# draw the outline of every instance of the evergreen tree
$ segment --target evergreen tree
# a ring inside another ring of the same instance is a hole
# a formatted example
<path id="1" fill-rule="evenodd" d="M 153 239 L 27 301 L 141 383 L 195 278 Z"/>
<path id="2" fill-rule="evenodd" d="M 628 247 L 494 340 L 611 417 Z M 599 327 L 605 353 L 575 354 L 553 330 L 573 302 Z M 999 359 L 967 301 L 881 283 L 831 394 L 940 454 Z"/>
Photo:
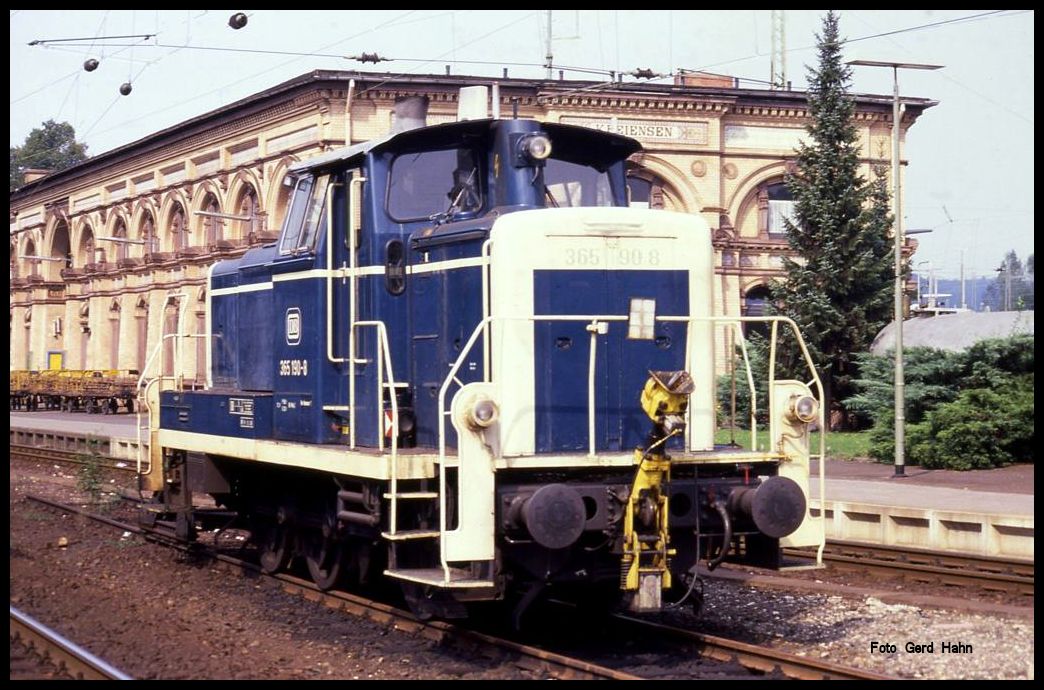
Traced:
<path id="1" fill-rule="evenodd" d="M 24 171 L 28 168 L 35 168 L 58 171 L 88 159 L 86 144 L 77 143 L 74 128 L 67 122 L 57 123 L 49 119 L 29 134 L 21 147 L 10 147 L 10 192 L 24 184 Z"/>
<path id="2" fill-rule="evenodd" d="M 819 67 L 809 69 L 808 107 L 811 121 L 807 128 L 812 143 L 799 145 L 796 172 L 785 179 L 796 203 L 793 221 L 787 221 L 788 242 L 797 259 L 784 258 L 785 281 L 773 283 L 771 311 L 791 317 L 798 325 L 824 382 L 824 407 L 832 411 L 832 403 L 848 397 L 856 367 L 853 354 L 867 349 L 878 332 L 892 319 L 894 267 L 890 236 L 892 221 L 888 208 L 887 182 L 879 170 L 873 183 L 860 176 L 858 133 L 852 121 L 855 105 L 849 95 L 850 69 L 843 64 L 837 17 L 831 10 L 825 18 L 822 33 L 818 37 Z M 792 346 L 789 353 L 781 353 L 781 364 L 796 371 L 796 352 Z"/>

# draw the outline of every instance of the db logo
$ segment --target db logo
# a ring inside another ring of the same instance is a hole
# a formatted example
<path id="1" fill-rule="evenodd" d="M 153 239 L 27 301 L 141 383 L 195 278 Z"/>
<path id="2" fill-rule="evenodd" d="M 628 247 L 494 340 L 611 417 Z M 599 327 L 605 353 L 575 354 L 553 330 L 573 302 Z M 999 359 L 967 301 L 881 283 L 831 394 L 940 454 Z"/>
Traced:
<path id="1" fill-rule="evenodd" d="M 301 314 L 298 308 L 287 309 L 285 326 L 286 334 L 286 340 L 288 345 L 295 345 L 299 344 L 301 337 Z"/>

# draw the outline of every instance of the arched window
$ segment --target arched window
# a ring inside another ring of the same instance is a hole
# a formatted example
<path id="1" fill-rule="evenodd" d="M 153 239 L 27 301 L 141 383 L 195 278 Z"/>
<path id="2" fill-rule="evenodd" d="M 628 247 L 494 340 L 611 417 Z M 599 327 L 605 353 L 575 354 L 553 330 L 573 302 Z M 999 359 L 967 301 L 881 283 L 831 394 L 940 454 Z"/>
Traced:
<path id="1" fill-rule="evenodd" d="M 630 207 L 661 209 L 665 208 L 664 197 L 664 182 L 657 177 L 645 171 L 632 170 L 628 172 L 627 180 L 629 203 Z"/>
<path id="2" fill-rule="evenodd" d="M 772 297 L 768 287 L 764 285 L 758 285 L 749 289 L 744 298 L 742 310 L 742 316 L 764 316 L 766 312 L 766 305 Z M 768 338 L 769 326 L 764 322 L 746 322 L 744 331 L 747 336 L 753 333 L 759 333 Z"/>
<path id="3" fill-rule="evenodd" d="M 28 275 L 30 278 L 38 276 L 38 269 L 39 259 L 28 259 L 26 260 L 28 271 Z M 36 248 L 33 239 L 28 239 L 25 246 L 24 256 L 36 256 Z"/>
<path id="4" fill-rule="evenodd" d="M 147 255 L 157 252 L 158 248 L 156 240 L 155 224 L 153 216 L 151 212 L 147 211 L 143 214 L 139 228 L 139 237 L 146 243 L 143 245 L 143 254 Z"/>
<path id="5" fill-rule="evenodd" d="M 259 207 L 256 191 L 252 185 L 245 185 L 239 197 L 234 214 L 251 219 L 244 221 L 235 221 L 233 227 L 234 238 L 250 240 L 257 237 L 262 232 L 261 221 L 258 215 Z"/>
<path id="6" fill-rule="evenodd" d="M 289 203 L 290 197 L 295 185 L 295 180 L 289 176 L 285 176 L 276 189 L 274 208 L 270 206 L 267 218 L 268 218 L 264 232 L 268 233 L 270 227 L 275 232 L 279 231 L 283 224 Z M 271 204 L 271 194 L 269 197 L 269 204 Z"/>
<path id="7" fill-rule="evenodd" d="M 186 225 L 184 208 L 180 203 L 176 203 L 170 215 L 170 228 L 171 244 L 172 250 L 176 252 L 185 249 L 189 244 L 187 235 L 188 229 Z"/>
<path id="8" fill-rule="evenodd" d="M 123 261 L 128 258 L 128 254 L 129 244 L 125 242 L 114 242 L 115 246 L 114 252 L 118 263 Z M 113 237 L 125 239 L 128 237 L 126 225 L 122 218 L 116 221 L 113 232 Z"/>
<path id="9" fill-rule="evenodd" d="M 205 246 L 212 249 L 216 245 L 218 241 L 222 239 L 224 220 L 214 216 L 206 215 L 201 217 Z M 205 198 L 201 210 L 209 214 L 222 212 L 216 197 L 213 193 L 208 193 Z"/>
<path id="10" fill-rule="evenodd" d="M 83 266 L 96 263 L 100 260 L 96 256 L 94 235 L 90 225 L 85 224 L 82 228 L 78 253 L 78 257 Z"/>
<path id="11" fill-rule="evenodd" d="M 796 203 L 790 191 L 784 183 L 778 182 L 765 186 L 759 196 L 759 202 L 764 205 L 766 211 L 765 216 L 764 232 L 771 236 L 785 236 L 787 232 L 786 225 L 787 219 L 793 223 L 796 219 L 795 214 Z"/>

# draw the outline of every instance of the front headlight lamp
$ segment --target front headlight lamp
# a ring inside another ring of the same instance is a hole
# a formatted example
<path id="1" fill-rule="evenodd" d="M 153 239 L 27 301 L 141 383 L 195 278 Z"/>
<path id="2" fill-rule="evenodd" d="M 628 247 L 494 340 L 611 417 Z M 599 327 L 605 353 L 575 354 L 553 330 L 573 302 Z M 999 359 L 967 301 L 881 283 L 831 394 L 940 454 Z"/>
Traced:
<path id="1" fill-rule="evenodd" d="M 795 395 L 790 398 L 787 413 L 791 420 L 801 422 L 807 424 L 814 422 L 818 418 L 819 404 L 815 398 L 807 395 Z"/>
<path id="2" fill-rule="evenodd" d="M 518 149 L 521 156 L 535 162 L 540 162 L 545 160 L 550 156 L 552 149 L 552 145 L 549 136 L 543 133 L 536 133 L 526 135 L 519 140 Z"/>
<path id="3" fill-rule="evenodd" d="M 466 413 L 466 421 L 469 426 L 476 431 L 488 428 L 496 422 L 499 416 L 499 410 L 495 402 L 487 398 L 479 398 L 471 403 L 468 407 Z"/>

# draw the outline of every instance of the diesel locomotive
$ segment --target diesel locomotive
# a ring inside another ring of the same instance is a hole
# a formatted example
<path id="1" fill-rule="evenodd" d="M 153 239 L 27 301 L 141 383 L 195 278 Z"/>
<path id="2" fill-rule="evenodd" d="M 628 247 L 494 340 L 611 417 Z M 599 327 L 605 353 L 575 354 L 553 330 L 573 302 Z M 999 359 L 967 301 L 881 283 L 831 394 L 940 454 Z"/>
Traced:
<path id="1" fill-rule="evenodd" d="M 568 592 L 644 612 L 698 599 L 698 562 L 713 568 L 727 559 L 776 568 L 783 546 L 823 546 L 823 519 L 809 510 L 810 424 L 823 424 L 818 380 L 769 380 L 769 442 L 766 449 L 715 446 L 717 365 L 714 349 L 728 330 L 743 343 L 740 317 L 715 317 L 712 306 L 713 253 L 709 226 L 697 215 L 629 207 L 625 164 L 641 145 L 633 139 L 594 129 L 522 119 L 478 119 L 411 129 L 299 162 L 291 171 L 293 190 L 278 242 L 213 265 L 207 278 L 207 388 L 179 391 L 176 379 L 145 380 L 140 399 L 150 443 L 138 466 L 143 488 L 155 493 L 146 517 L 169 521 L 183 537 L 194 538 L 206 515 L 193 495 L 207 494 L 252 534 L 265 572 L 276 572 L 302 560 L 319 587 L 391 577 L 418 613 L 459 617 L 472 603 L 507 600 L 521 609 L 545 592 Z M 762 317 L 772 331 L 798 329 L 786 319 Z"/>

